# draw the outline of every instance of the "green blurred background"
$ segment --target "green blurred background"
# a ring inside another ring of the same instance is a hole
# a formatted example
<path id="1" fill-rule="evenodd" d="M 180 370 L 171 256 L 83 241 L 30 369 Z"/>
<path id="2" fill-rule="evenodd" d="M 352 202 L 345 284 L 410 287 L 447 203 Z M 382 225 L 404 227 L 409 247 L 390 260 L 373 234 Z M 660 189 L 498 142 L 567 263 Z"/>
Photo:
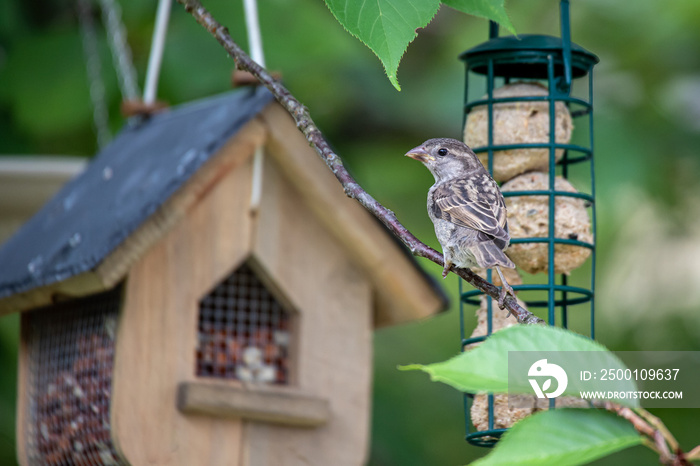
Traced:
<path id="1" fill-rule="evenodd" d="M 602 62 L 595 68 L 595 133 L 598 228 L 597 339 L 613 350 L 700 350 L 700 188 L 696 182 L 700 169 L 700 6 L 698 0 L 614 2 L 607 0 L 572 1 L 572 40 L 598 55 Z M 375 56 L 337 23 L 321 0 L 267 0 L 259 4 L 267 66 L 282 73 L 287 86 L 306 106 L 363 187 L 393 211 L 406 226 L 431 246 L 438 247 L 424 205 L 432 177 L 421 165 L 401 157 L 406 150 L 433 136 L 460 137 L 464 76 L 457 54 L 487 39 L 488 23 L 444 7 L 411 45 L 398 71 L 402 92 L 394 91 Z M 97 152 L 82 44 L 73 0 L 1 0 L 0 5 L 0 155 L 57 154 L 88 158 Z M 375 332 L 373 420 L 369 465 L 462 465 L 487 452 L 465 443 L 461 395 L 448 387 L 430 382 L 424 374 L 397 372 L 397 364 L 439 362 L 460 351 L 455 276 L 442 282 L 454 301 L 450 311 L 429 320 Z M 174 4 L 160 81 L 159 98 L 174 105 L 228 90 L 233 63 L 217 43 L 178 6 Z M 14 464 L 14 429 L 18 316 L 0 317 L 0 464 Z M 156 6 L 155 1 L 119 0 L 141 84 L 144 79 Z M 558 1 L 510 0 L 506 3 L 517 32 L 559 34 Z M 696 409 L 656 410 L 687 450 L 700 442 Z M 241 1 L 205 0 L 205 4 L 243 46 L 246 42 Z M 119 114 L 120 95 L 102 31 L 99 44 L 112 130 L 116 131 L 125 123 Z M 596 464 L 657 464 L 657 457 L 640 446 L 605 459 Z M 421 264 L 438 278 L 441 267 L 421 259 Z"/>

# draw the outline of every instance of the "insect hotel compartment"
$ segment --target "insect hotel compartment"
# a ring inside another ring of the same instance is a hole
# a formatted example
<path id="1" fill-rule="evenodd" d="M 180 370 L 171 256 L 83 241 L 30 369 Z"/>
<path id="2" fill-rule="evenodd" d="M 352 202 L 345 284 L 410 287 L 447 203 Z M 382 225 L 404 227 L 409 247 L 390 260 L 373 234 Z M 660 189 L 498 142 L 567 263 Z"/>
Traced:
<path id="1" fill-rule="evenodd" d="M 26 440 L 27 456 L 31 464 L 54 465 L 68 465 L 127 464 L 116 450 L 111 437 L 110 408 L 117 318 L 121 302 L 121 286 L 111 291 L 38 309 L 25 315 L 22 323 L 28 372 L 24 404 L 20 409 L 26 413 Z"/>
<path id="2" fill-rule="evenodd" d="M 343 190 L 285 112 L 266 91 L 260 88 L 224 94 L 160 114 L 126 128 L 13 237 L 0 250 L 0 314 L 22 313 L 17 434 L 17 454 L 21 465 L 239 465 L 319 464 L 356 465 L 364 461 L 369 440 L 373 328 L 427 317 L 446 307 L 445 297 L 369 213 L 346 198 Z M 250 211 L 254 153 L 263 150 L 261 200 L 255 216 Z"/>
<path id="3" fill-rule="evenodd" d="M 199 302 L 199 340 L 197 350 L 197 376 L 210 377 L 261 383 L 285 385 L 289 382 L 290 313 L 278 301 L 265 286 L 248 265 L 244 264 Z"/>

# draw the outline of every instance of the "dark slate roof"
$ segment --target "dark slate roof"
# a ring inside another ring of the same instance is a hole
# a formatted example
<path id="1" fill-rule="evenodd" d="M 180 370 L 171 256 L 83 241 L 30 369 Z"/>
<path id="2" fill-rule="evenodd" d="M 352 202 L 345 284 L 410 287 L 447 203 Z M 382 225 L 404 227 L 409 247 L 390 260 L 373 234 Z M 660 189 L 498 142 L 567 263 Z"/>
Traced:
<path id="1" fill-rule="evenodd" d="M 237 91 L 182 106 L 139 123 L 129 125 L 96 158 L 83 173 L 70 182 L 0 249 L 0 298 L 63 280 L 94 268 L 130 235 L 172 195 L 232 136 L 267 105 L 273 98 L 264 87 Z"/>

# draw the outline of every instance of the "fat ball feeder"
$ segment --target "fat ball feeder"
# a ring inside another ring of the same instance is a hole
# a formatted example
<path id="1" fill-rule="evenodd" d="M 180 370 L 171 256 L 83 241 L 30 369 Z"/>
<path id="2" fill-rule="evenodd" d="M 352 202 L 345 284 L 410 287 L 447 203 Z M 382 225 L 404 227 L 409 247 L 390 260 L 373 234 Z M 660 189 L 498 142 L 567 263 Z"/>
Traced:
<path id="1" fill-rule="evenodd" d="M 499 37 L 497 23 L 490 24 L 489 40 L 462 53 L 459 58 L 466 63 L 465 96 L 463 111 L 464 139 L 499 183 L 507 204 L 511 243 L 507 253 L 516 264 L 516 273 L 527 272 L 524 282 L 518 275 L 509 280 L 520 300 L 531 310 L 546 309 L 546 319 L 550 325 L 569 328 L 569 311 L 589 312 L 589 336 L 594 339 L 595 223 L 593 148 L 593 68 L 599 59 L 593 54 L 570 41 L 569 0 L 561 0 L 560 5 L 561 37 L 529 34 Z M 510 408 L 502 396 L 465 394 L 466 440 L 473 445 L 491 447 L 514 422 L 535 411 L 555 407 L 555 401 L 533 400 L 532 408 Z M 491 300 L 478 290 L 464 291 L 461 279 L 459 283 L 461 350 L 467 350 L 510 323 L 501 319 Z M 588 185 L 577 190 L 568 180 L 573 165 L 588 168 Z M 590 256 L 590 279 L 586 280 L 582 269 L 575 275 L 577 286 L 569 285 L 569 274 L 587 262 Z M 470 336 L 467 327 L 467 309 L 475 308 L 479 324 Z M 584 144 L 571 143 L 575 126 L 579 132 L 588 130 L 588 139 Z M 490 270 L 482 272 L 486 279 L 498 285 L 498 277 Z M 556 406 L 575 404 L 575 400 L 558 399 Z"/>

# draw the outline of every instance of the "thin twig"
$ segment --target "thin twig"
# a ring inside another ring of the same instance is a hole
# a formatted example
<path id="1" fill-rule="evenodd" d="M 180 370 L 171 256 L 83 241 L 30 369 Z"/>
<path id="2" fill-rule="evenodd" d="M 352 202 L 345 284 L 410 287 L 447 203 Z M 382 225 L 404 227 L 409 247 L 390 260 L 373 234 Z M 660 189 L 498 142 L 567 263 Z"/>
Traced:
<path id="1" fill-rule="evenodd" d="M 675 438 L 672 434 L 659 418 L 653 415 L 641 407 L 634 410 L 647 421 L 647 423 L 653 427 L 661 433 L 671 449 L 675 451 L 679 450 L 679 444 Z"/>
<path id="2" fill-rule="evenodd" d="M 659 451 L 654 441 L 650 440 L 649 438 L 641 436 L 641 443 L 648 448 L 660 455 L 661 455 L 661 451 Z"/>
<path id="3" fill-rule="evenodd" d="M 650 448 L 659 454 L 659 460 L 663 465 L 678 466 L 690 466 L 689 457 L 680 448 L 678 444 L 661 420 L 641 408 L 633 409 L 608 401 L 593 404 L 614 413 L 630 422 L 633 426 L 643 437 L 642 443 Z"/>
<path id="4" fill-rule="evenodd" d="M 609 401 L 605 401 L 600 403 L 594 403 L 594 405 L 602 407 L 607 410 L 612 412 L 629 421 L 638 432 L 643 435 L 652 439 L 654 438 L 655 429 L 650 426 L 645 420 L 636 414 L 631 408 L 615 403 Z"/>
<path id="5" fill-rule="evenodd" d="M 444 263 L 442 254 L 424 244 L 399 222 L 394 213 L 378 202 L 362 188 L 346 170 L 340 157 L 333 151 L 321 132 L 314 123 L 307 109 L 278 81 L 274 80 L 266 70 L 251 59 L 232 39 L 227 29 L 217 22 L 198 0 L 178 0 L 200 25 L 210 32 L 235 61 L 238 68 L 250 72 L 269 90 L 292 117 L 299 129 L 342 185 L 347 196 L 356 200 L 366 209 L 376 217 L 400 240 L 407 246 L 413 255 L 426 258 L 442 266 Z M 483 279 L 468 269 L 461 269 L 452 267 L 452 271 L 475 287 L 494 299 L 499 298 L 499 288 Z M 546 323 L 519 305 L 513 296 L 508 295 L 505 300 L 505 308 L 515 316 L 520 324 L 541 324 Z"/>
<path id="6" fill-rule="evenodd" d="M 690 461 L 699 460 L 700 460 L 700 445 L 698 445 L 685 455 L 685 458 Z"/>

